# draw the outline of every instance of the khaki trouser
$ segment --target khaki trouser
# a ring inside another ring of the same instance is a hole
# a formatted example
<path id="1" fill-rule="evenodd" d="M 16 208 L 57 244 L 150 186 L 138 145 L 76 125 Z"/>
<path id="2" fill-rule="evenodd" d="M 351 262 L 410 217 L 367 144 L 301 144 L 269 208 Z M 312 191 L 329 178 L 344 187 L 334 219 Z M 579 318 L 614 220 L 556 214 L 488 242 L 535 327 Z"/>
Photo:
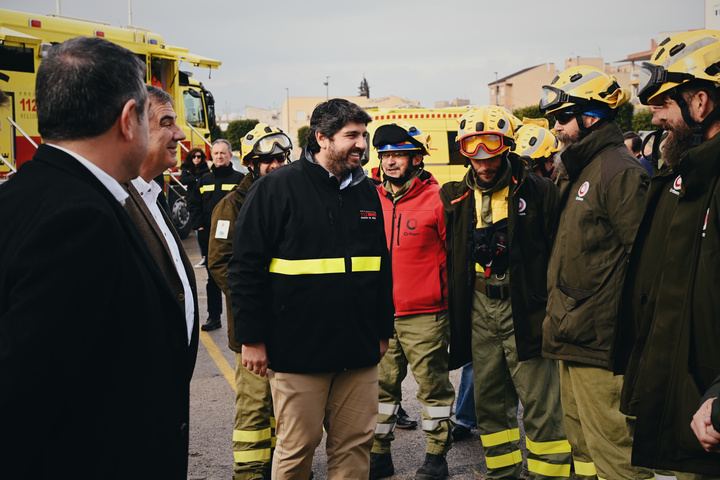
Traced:
<path id="1" fill-rule="evenodd" d="M 277 442 L 272 463 L 272 480 L 306 480 L 310 477 L 314 452 L 323 437 L 323 425 L 327 432 L 326 447 L 328 462 L 328 480 L 367 480 L 369 473 L 369 459 L 377 417 L 378 368 L 374 366 L 366 368 L 349 370 L 340 372 L 319 374 L 293 374 L 268 371 L 274 403 L 277 424 L 276 428 Z"/>
<path id="2" fill-rule="evenodd" d="M 270 470 L 272 449 L 275 445 L 274 429 L 275 425 L 270 387 L 268 379 L 255 374 L 242 366 L 242 358 L 241 354 L 236 353 L 235 381 L 237 390 L 235 403 L 236 409 L 233 436 L 233 451 L 235 466 L 234 480 L 247 480 L 262 479 Z"/>
<path id="3" fill-rule="evenodd" d="M 395 318 L 394 336 L 389 340 L 389 348 L 379 365 L 379 393 L 378 420 L 372 452 L 383 454 L 390 453 L 390 444 L 394 437 L 396 417 L 402 395 L 402 383 L 406 376 L 409 362 L 414 377 L 418 384 L 417 398 L 423 406 L 422 419 L 422 426 L 427 438 L 426 452 L 437 455 L 444 455 L 450 450 L 452 442 L 451 431 L 452 406 L 454 401 L 454 388 L 450 382 L 448 369 L 449 355 L 448 347 L 450 334 L 447 311 L 437 313 L 405 316 Z"/>
<path id="4" fill-rule="evenodd" d="M 650 469 L 631 466 L 632 436 L 635 418 L 624 415 L 619 410 L 620 394 L 623 382 L 623 376 L 616 376 L 611 372 L 602 368 L 564 361 L 560 361 L 560 372 L 562 401 L 568 438 L 573 448 L 573 456 L 577 480 L 602 479 L 651 479 L 655 476 Z"/>
<path id="5" fill-rule="evenodd" d="M 561 407 L 559 377 L 556 362 L 540 357 L 518 362 L 510 299 L 492 299 L 477 291 L 474 295 L 472 330 L 472 344 L 476 414 L 488 468 L 487 479 L 521 479 L 522 457 L 517 412 L 519 399 L 524 407 L 524 425 L 526 440 L 528 469 L 531 479 L 568 478 L 570 474 L 571 450 L 566 438 Z M 494 276 L 487 283 L 498 283 Z"/>

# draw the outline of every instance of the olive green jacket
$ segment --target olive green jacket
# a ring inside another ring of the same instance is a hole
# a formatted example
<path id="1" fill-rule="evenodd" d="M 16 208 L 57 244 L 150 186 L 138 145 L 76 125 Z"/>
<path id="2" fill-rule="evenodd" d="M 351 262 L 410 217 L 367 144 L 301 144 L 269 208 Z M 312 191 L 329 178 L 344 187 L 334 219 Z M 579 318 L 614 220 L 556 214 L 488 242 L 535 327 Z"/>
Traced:
<path id="1" fill-rule="evenodd" d="M 227 281 L 227 267 L 233 251 L 234 226 L 243 203 L 248 192 L 255 179 L 255 175 L 250 171 L 242 180 L 239 185 L 235 186 L 224 198 L 219 201 L 212 213 L 210 236 L 208 252 L 208 269 L 213 278 L 225 295 L 228 330 L 229 348 L 235 352 L 240 353 L 243 345 L 235 341 L 234 330 L 234 323 L 232 315 L 232 304 L 230 291 Z M 222 231 L 218 234 L 218 225 Z M 229 222 L 224 224 L 218 222 Z"/>
<path id="2" fill-rule="evenodd" d="M 720 455 L 704 451 L 690 428 L 692 417 L 701 404 L 701 398 L 720 374 L 720 295 L 718 291 L 720 284 L 720 133 L 686 152 L 677 167 L 655 176 L 651 184 L 646 211 L 639 228 L 636 243 L 628 269 L 628 281 L 624 292 L 622 313 L 626 324 L 634 327 L 625 331 L 635 342 L 626 371 L 621 401 L 621 411 L 637 416 L 633 449 L 633 464 L 657 468 L 717 476 L 720 471 Z"/>
<path id="3" fill-rule="evenodd" d="M 546 275 L 548 258 L 552 241 L 551 233 L 558 202 L 558 190 L 550 181 L 530 172 L 518 157 L 511 155 L 511 177 L 508 202 L 509 271 L 515 340 L 520 361 L 541 355 L 542 337 L 541 325 L 544 317 L 547 297 Z M 447 252 L 449 315 L 451 326 L 450 369 L 458 368 L 472 360 L 471 341 L 472 306 L 476 272 L 475 264 L 469 255 L 469 240 L 477 222 L 474 191 L 469 186 L 468 181 L 474 182 L 473 171 L 471 167 L 462 181 L 448 182 L 441 189 L 440 196 L 443 201 L 447 236 Z"/>
<path id="4" fill-rule="evenodd" d="M 560 156 L 568 174 L 558 180 L 561 198 L 559 220 L 548 268 L 548 283 L 549 293 L 546 318 L 543 324 L 543 355 L 549 358 L 573 361 L 610 369 L 621 294 L 628 259 L 643 212 L 649 178 L 647 172 L 624 144 L 622 133 L 616 123 L 610 123 L 567 148 Z"/>

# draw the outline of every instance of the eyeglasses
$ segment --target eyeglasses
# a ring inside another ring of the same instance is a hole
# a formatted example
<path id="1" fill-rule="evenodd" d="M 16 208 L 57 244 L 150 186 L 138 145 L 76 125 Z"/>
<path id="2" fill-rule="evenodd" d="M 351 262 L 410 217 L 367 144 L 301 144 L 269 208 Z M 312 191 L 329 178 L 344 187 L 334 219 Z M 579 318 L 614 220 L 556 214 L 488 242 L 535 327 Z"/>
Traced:
<path id="1" fill-rule="evenodd" d="M 380 152 L 379 151 L 378 156 L 380 160 L 392 158 L 395 159 L 397 158 L 408 157 L 411 155 L 410 152 L 392 151 L 388 151 L 390 152 Z"/>
<path id="2" fill-rule="evenodd" d="M 496 133 L 486 132 L 478 132 L 462 137 L 460 140 L 460 147 L 461 151 L 465 156 L 472 157 L 476 156 L 481 148 L 489 155 L 494 155 L 498 153 L 507 146 L 504 140 L 504 136 Z"/>
<path id="3" fill-rule="evenodd" d="M 257 158 L 258 163 L 271 164 L 276 161 L 280 163 L 285 163 L 289 159 L 290 153 L 289 151 L 281 153 L 270 156 L 261 156 Z"/>
<path id="4" fill-rule="evenodd" d="M 566 111 L 564 112 L 559 112 L 554 114 L 554 117 L 557 123 L 561 125 L 565 125 L 571 121 L 577 115 L 573 112 Z"/>
<path id="5" fill-rule="evenodd" d="M 202 158 L 202 155 L 200 154 L 196 154 L 191 158 Z"/>

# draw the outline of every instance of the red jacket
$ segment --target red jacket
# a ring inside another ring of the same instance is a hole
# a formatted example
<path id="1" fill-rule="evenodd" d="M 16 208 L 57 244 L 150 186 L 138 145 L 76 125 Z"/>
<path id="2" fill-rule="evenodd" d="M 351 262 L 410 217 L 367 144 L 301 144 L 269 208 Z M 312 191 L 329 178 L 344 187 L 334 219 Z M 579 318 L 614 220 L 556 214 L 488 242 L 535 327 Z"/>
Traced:
<path id="1" fill-rule="evenodd" d="M 392 196 L 384 189 L 383 185 L 377 185 L 382 204 L 386 235 L 392 263 L 393 279 L 393 297 L 397 316 L 439 312 L 447 309 L 446 252 L 445 241 L 446 237 L 442 203 L 439 196 L 440 187 L 432 175 L 426 172 L 413 179 L 411 189 L 393 205 Z"/>

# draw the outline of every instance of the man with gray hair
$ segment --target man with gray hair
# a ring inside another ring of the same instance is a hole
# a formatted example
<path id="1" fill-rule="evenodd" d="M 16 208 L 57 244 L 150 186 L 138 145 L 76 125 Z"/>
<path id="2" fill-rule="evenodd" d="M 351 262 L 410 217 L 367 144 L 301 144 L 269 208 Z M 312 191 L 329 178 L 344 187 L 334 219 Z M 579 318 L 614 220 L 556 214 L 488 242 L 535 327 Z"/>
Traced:
<path id="1" fill-rule="evenodd" d="M 146 245 L 123 208 L 128 195 L 120 185 L 138 176 L 148 148 L 147 90 L 144 84 L 145 67 L 135 54 L 103 39 L 82 37 L 54 46 L 37 70 L 36 97 L 39 131 L 44 141 L 35 154 L 0 191 L 0 269 L 0 470 L 4 478 L 61 477 L 118 479 L 131 478 L 186 479 L 187 473 L 189 399 L 188 340 L 185 316 Z"/>
<path id="2" fill-rule="evenodd" d="M 210 171 L 199 178 L 188 200 L 189 209 L 194 228 L 197 232 L 202 256 L 207 259 L 213 208 L 244 178 L 243 174 L 233 169 L 230 161 L 232 157 L 232 148 L 230 142 L 224 139 L 219 139 L 213 142 L 211 152 L 213 164 Z M 207 262 L 204 263 L 207 274 L 206 292 L 208 309 L 208 321 L 200 327 L 204 331 L 211 331 L 221 327 L 222 302 L 222 292 L 207 268 Z"/>

